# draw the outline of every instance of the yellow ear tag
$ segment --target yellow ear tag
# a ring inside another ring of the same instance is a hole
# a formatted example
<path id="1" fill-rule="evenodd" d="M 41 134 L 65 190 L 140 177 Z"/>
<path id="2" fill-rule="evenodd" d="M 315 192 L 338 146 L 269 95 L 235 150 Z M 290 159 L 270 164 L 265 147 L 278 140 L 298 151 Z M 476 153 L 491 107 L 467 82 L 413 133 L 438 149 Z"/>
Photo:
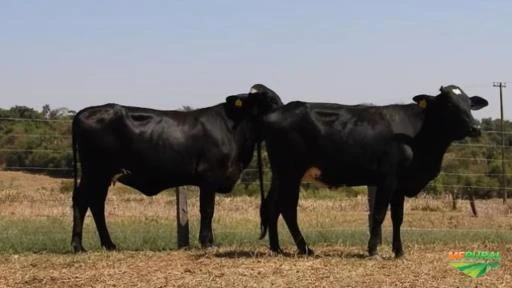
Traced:
<path id="1" fill-rule="evenodd" d="M 241 108 L 242 106 L 242 100 L 238 99 L 234 102 L 234 104 L 237 108 Z"/>
<path id="2" fill-rule="evenodd" d="M 418 106 L 422 109 L 425 109 L 427 106 L 427 101 L 424 99 L 423 99 L 418 102 Z"/>

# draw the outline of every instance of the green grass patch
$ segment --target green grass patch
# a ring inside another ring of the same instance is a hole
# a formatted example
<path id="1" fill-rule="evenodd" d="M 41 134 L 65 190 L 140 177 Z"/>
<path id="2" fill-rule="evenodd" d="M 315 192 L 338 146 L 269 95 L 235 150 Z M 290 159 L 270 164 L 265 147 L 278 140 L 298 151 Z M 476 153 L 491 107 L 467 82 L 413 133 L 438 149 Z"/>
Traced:
<path id="1" fill-rule="evenodd" d="M 485 242 L 485 243 L 506 244 L 512 242 L 512 232 L 504 230 L 464 230 L 454 229 L 448 230 L 414 229 L 407 229 L 405 228 L 401 230 L 402 240 L 404 244 L 433 245 L 473 244 Z M 349 246 L 353 246 L 366 245 L 369 238 L 369 233 L 363 229 L 340 229 L 307 231 L 307 229 L 303 229 L 306 240 L 313 245 L 318 244 L 334 243 Z M 392 233 L 392 229 L 383 229 L 383 245 L 391 245 Z"/>
<path id="2" fill-rule="evenodd" d="M 9 253 L 36 252 L 67 253 L 72 252 L 71 245 L 71 231 L 72 225 L 69 220 L 64 220 L 57 218 L 50 218 L 42 220 L 0 220 L 0 228 L 2 232 L 0 235 L 0 252 Z M 127 220 L 125 221 L 118 221 L 110 223 L 109 228 L 113 240 L 120 249 L 133 251 L 144 250 L 159 251 L 173 249 L 176 247 L 176 230 L 175 225 L 158 221 L 139 221 Z M 92 219 L 86 219 L 83 234 L 83 245 L 88 250 L 100 250 L 99 238 Z"/>
<path id="3" fill-rule="evenodd" d="M 44 219 L 26 220 L 0 219 L 0 253 L 20 253 L 31 252 L 68 253 L 72 252 L 70 243 L 71 235 L 71 219 L 49 218 Z M 138 219 L 129 218 L 108 222 L 112 238 L 120 250 L 127 251 L 163 251 L 176 249 L 176 225 L 165 219 Z M 420 230 L 403 228 L 402 233 L 402 239 L 405 245 L 467 245 L 483 243 L 490 243 L 501 244 L 512 243 L 512 232 L 504 230 Z M 232 223 L 222 223 L 222 225 L 214 225 L 214 231 L 217 243 L 221 246 L 253 248 L 268 246 L 268 239 L 258 240 L 259 233 L 257 223 Z M 311 227 L 302 227 L 307 242 L 313 247 L 320 245 L 366 246 L 368 239 L 368 233 L 366 229 L 315 229 Z M 93 251 L 101 249 L 97 232 L 91 217 L 87 217 L 84 229 L 84 245 L 86 249 Z M 280 239 L 282 247 L 293 250 L 295 246 L 285 226 L 280 220 Z M 194 223 L 190 223 L 190 240 L 192 247 L 198 248 L 198 226 Z M 390 229 L 383 229 L 383 245 L 390 245 L 392 233 Z"/>

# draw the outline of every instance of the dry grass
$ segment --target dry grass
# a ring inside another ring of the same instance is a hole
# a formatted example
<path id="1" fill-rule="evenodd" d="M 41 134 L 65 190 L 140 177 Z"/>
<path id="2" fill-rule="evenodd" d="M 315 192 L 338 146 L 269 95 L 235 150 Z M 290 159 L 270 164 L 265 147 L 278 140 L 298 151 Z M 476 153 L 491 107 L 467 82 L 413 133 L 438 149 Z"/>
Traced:
<path id="1" fill-rule="evenodd" d="M 338 244 L 321 243 L 316 246 L 317 257 L 271 256 L 264 247 L 266 242 L 257 242 L 251 247 L 224 247 L 208 251 L 193 249 L 189 251 L 145 252 L 92 252 L 80 255 L 42 253 L 0 254 L 0 287 L 233 287 L 420 287 L 509 287 L 512 279 L 512 266 L 503 265 L 482 278 L 474 280 L 448 266 L 447 252 L 451 250 L 479 249 L 484 250 L 499 250 L 504 258 L 510 261 L 512 248 L 510 244 L 505 245 L 487 244 L 483 240 L 472 247 L 455 243 L 448 245 L 418 245 L 405 240 L 407 260 L 392 260 L 390 248 L 385 246 L 380 250 L 385 259 L 380 261 L 365 259 L 364 247 L 354 247 Z M 0 220 L 43 220 L 53 218 L 65 219 L 71 222 L 71 194 L 60 192 L 62 180 L 41 176 L 12 172 L 0 172 Z M 499 200 L 476 201 L 480 217 L 471 217 L 468 203 L 460 202 L 458 210 L 452 211 L 450 199 L 421 198 L 407 199 L 404 228 L 445 229 L 479 229 L 512 230 L 512 219 L 509 206 L 503 205 Z M 306 230 L 339 228 L 346 229 L 365 229 L 367 222 L 366 198 L 337 200 L 329 199 L 321 200 L 308 198 L 300 201 L 299 214 L 301 225 Z M 107 221 L 111 222 L 141 219 L 175 222 L 175 201 L 173 192 L 166 192 L 151 198 L 133 192 L 119 184 L 109 192 L 107 207 Z M 226 227 L 254 227 L 254 235 L 257 234 L 259 200 L 251 197 L 221 197 L 217 198 L 214 228 L 218 233 L 226 233 Z M 196 191 L 191 191 L 189 205 L 191 224 L 198 222 L 198 199 Z M 391 228 L 389 217 L 384 225 Z"/>
<path id="2" fill-rule="evenodd" d="M 509 287 L 512 280 L 512 266 L 503 266 L 491 271 L 484 278 L 473 279 L 449 267 L 446 248 L 428 247 L 420 247 L 413 250 L 406 260 L 387 259 L 381 260 L 368 260 L 358 251 L 346 247 L 326 248 L 318 249 L 319 256 L 307 258 L 299 257 L 270 256 L 264 250 L 250 251 L 219 250 L 205 252 L 199 251 L 97 253 L 90 253 L 82 255 L 39 255 L 35 254 L 4 256 L 0 256 L 0 283 L 6 287 Z"/>
<path id="3" fill-rule="evenodd" d="M 512 217 L 510 205 L 503 205 L 499 199 L 485 200 L 477 200 L 478 217 L 472 217 L 468 202 L 460 200 L 456 211 L 451 210 L 451 199 L 434 199 L 424 196 L 406 200 L 404 223 L 404 228 L 469 229 L 512 229 Z M 54 217 L 71 217 L 71 194 L 59 192 L 63 180 L 37 175 L 33 175 L 16 172 L 0 172 L 0 216 L 15 219 Z M 298 210 L 302 225 L 320 228 L 358 228 L 365 227 L 367 222 L 367 203 L 364 197 L 335 200 L 331 199 L 317 199 L 309 198 L 300 201 Z M 131 218 L 145 219 L 160 218 L 175 220 L 175 199 L 173 191 L 166 191 L 154 197 L 147 197 L 120 184 L 110 189 L 106 207 L 107 219 L 111 220 Z M 229 197 L 218 195 L 216 202 L 215 222 L 219 224 L 236 221 L 258 223 L 259 199 L 247 196 Z M 197 189 L 189 188 L 189 216 L 193 222 L 199 218 Z M 390 217 L 387 217 L 383 227 L 390 228 Z"/>

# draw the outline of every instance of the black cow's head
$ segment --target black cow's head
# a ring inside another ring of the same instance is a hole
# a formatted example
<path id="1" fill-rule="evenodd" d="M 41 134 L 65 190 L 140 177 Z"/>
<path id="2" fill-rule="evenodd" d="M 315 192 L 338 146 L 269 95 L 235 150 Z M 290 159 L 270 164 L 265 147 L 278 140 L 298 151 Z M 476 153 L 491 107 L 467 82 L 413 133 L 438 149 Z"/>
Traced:
<path id="1" fill-rule="evenodd" d="M 226 98 L 229 114 L 238 117 L 247 117 L 259 119 L 261 117 L 267 114 L 274 109 L 283 105 L 283 104 L 279 96 L 272 90 L 261 84 L 256 84 L 251 87 L 249 94 L 242 94 L 230 96 Z"/>
<path id="2" fill-rule="evenodd" d="M 417 103 L 419 107 L 426 110 L 427 119 L 435 128 L 433 129 L 439 129 L 441 133 L 445 133 L 454 140 L 458 140 L 467 137 L 476 137 L 480 135 L 480 130 L 477 122 L 471 114 L 471 110 L 478 110 L 488 105 L 488 102 L 484 98 L 477 96 L 468 97 L 460 87 L 453 85 L 442 87 L 441 85 L 440 92 L 437 96 L 423 95 L 418 95 L 413 97 L 413 101 Z"/>

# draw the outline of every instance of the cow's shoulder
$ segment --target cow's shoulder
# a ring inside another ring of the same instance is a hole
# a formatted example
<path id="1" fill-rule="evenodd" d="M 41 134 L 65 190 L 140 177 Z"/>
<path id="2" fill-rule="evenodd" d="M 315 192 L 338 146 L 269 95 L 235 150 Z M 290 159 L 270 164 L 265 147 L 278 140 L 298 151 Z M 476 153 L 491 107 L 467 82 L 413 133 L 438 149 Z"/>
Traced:
<path id="1" fill-rule="evenodd" d="M 409 104 L 407 105 L 394 105 L 382 106 L 383 114 L 390 126 L 393 133 L 413 138 L 420 132 L 423 126 L 424 122 L 425 115 L 424 111 L 415 104 Z"/>
<path id="2" fill-rule="evenodd" d="M 309 114 L 308 109 L 309 103 L 304 102 L 300 101 L 294 101 L 288 103 L 269 113 L 263 117 L 263 124 L 266 129 L 292 129 L 296 126 L 301 124 L 300 122 L 306 120 L 304 119 Z"/>

